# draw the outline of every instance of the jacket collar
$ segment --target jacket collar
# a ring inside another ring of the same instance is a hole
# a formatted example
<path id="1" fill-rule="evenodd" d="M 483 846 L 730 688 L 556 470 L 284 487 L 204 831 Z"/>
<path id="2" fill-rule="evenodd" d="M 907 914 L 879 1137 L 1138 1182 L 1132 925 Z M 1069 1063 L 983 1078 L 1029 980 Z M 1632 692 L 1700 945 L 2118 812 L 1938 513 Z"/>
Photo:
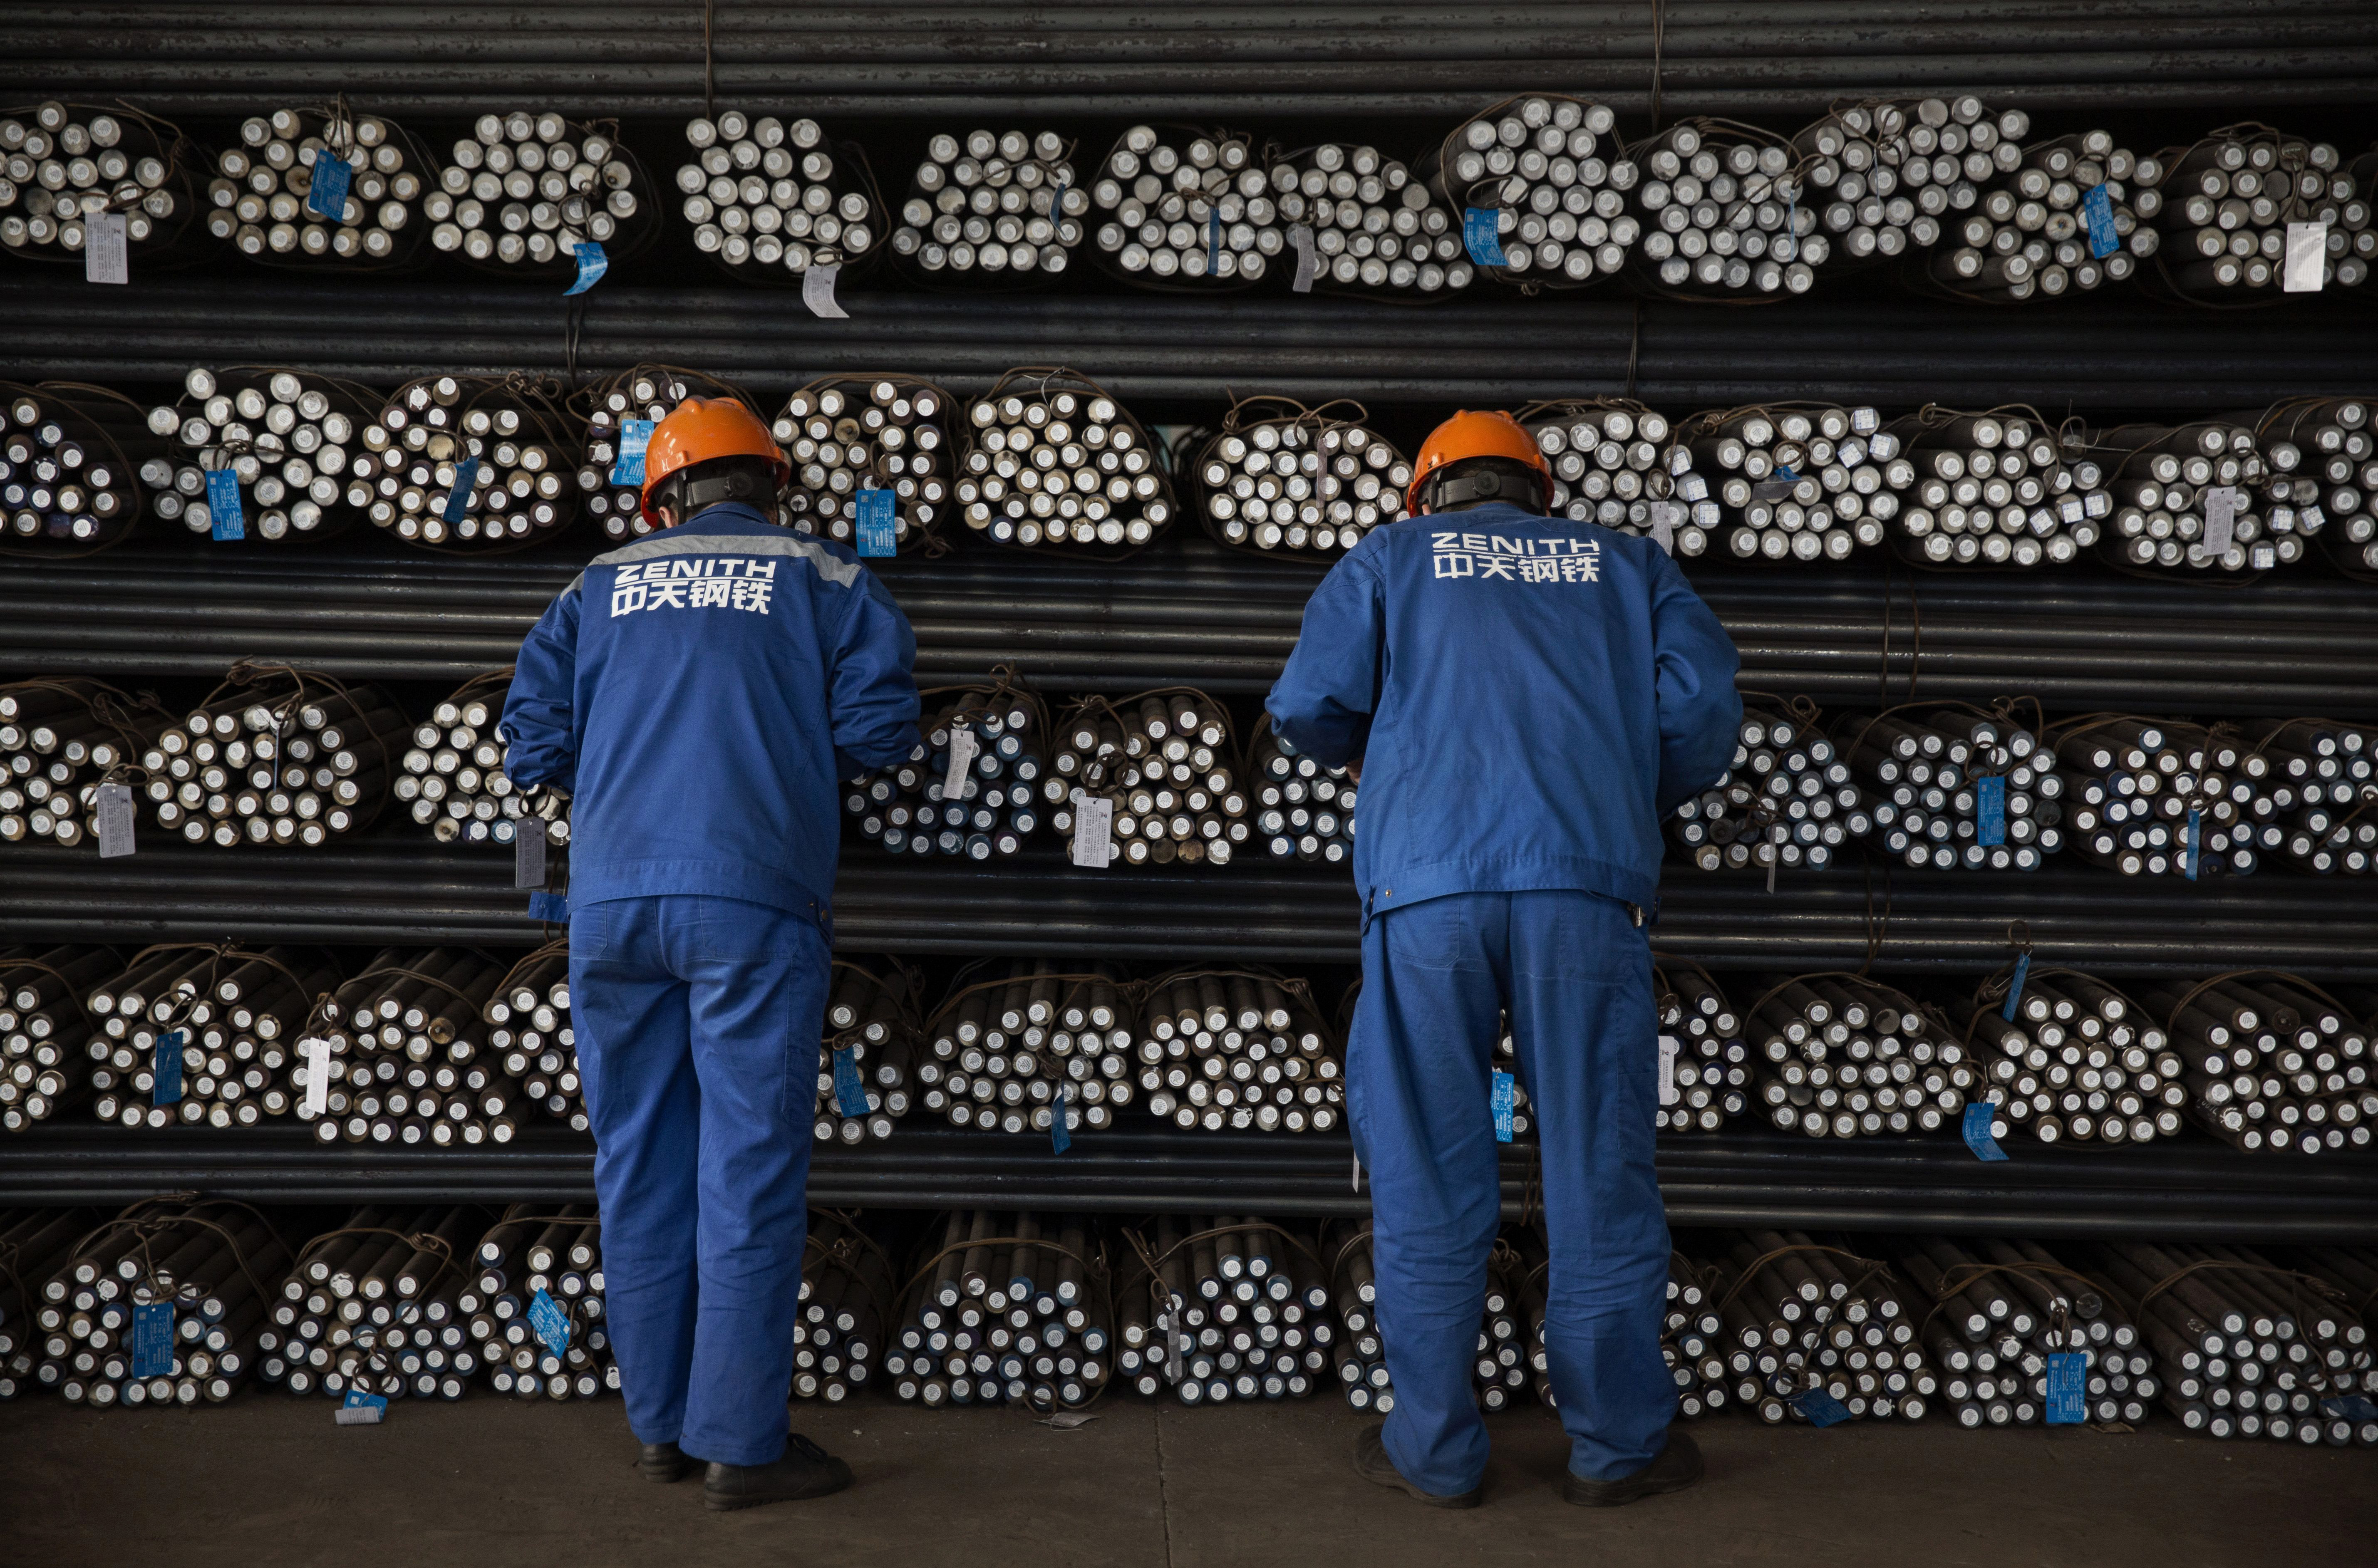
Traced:
<path id="1" fill-rule="evenodd" d="M 660 531 L 659 534 L 647 537 L 691 533 L 705 533 L 744 532 L 759 529 L 780 532 L 780 527 L 754 508 L 745 503 L 723 502 L 708 506 L 675 529 Z"/>

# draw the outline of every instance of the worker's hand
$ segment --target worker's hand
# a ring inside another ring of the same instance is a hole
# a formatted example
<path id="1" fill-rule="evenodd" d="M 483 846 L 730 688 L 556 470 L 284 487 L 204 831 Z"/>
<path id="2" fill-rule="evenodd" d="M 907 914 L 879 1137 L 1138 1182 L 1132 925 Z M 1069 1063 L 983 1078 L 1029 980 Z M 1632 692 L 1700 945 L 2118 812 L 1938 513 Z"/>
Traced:
<path id="1" fill-rule="evenodd" d="M 1350 762 L 1348 766 L 1348 772 L 1351 781 L 1359 785 L 1363 768 L 1363 759 L 1357 758 Z"/>

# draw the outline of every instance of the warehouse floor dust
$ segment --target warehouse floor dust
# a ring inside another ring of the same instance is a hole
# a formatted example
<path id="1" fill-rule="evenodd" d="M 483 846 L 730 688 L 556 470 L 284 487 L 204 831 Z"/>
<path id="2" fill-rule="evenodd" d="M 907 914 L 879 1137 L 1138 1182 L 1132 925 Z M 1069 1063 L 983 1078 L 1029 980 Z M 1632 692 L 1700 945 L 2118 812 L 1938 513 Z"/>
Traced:
<path id="1" fill-rule="evenodd" d="M 329 1404 L 250 1394 L 227 1406 L 173 1412 L 90 1412 L 42 1397 L 0 1406 L 0 1562 L 29 1568 L 169 1562 L 176 1568 L 567 1562 L 576 1567 L 808 1562 L 914 1568 L 1125 1564 L 1396 1568 L 1418 1563 L 1771 1564 L 2064 1564 L 2101 1568 L 2368 1562 L 2378 1533 L 2377 1454 L 2185 1438 L 2166 1423 L 2129 1435 L 2028 1430 L 1967 1433 L 1941 1425 L 1770 1429 L 1731 1418 L 1694 1425 L 1711 1472 L 1700 1490 L 1605 1513 L 1564 1505 L 1556 1489 L 1564 1448 L 1554 1422 L 1535 1408 L 1493 1418 L 1496 1455 L 1481 1511 L 1445 1514 L 1368 1486 L 1351 1474 L 1347 1454 L 1362 1418 L 1335 1400 L 1195 1410 L 1111 1398 L 1087 1428 L 1060 1432 L 1007 1411 L 924 1412 L 883 1402 L 800 1410 L 799 1427 L 852 1462 L 860 1484 L 836 1499 L 708 1514 L 692 1482 L 661 1488 L 635 1480 L 619 1403 L 528 1405 L 481 1395 L 456 1404 L 397 1405 L 382 1428 L 336 1428 Z"/>

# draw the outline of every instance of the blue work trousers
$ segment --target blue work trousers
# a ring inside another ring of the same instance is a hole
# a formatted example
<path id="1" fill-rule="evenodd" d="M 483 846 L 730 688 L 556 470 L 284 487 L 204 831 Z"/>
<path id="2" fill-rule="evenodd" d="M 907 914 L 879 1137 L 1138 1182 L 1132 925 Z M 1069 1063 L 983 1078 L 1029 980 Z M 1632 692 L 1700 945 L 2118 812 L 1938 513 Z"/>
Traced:
<path id="1" fill-rule="evenodd" d="M 1350 1123 L 1372 1191 L 1376 1312 L 1397 1402 L 1383 1432 L 1386 1451 L 1403 1478 L 1434 1495 L 1462 1494 L 1481 1483 L 1490 1445 L 1471 1391 L 1489 1257 L 1499 1225 L 1500 1181 L 1490 1094 L 1498 1017 L 1507 1011 L 1541 1146 L 1543 1217 L 1549 1246 L 1545 1335 L 1551 1378 L 1577 1476 L 1609 1480 L 1637 1472 L 1661 1453 L 1677 1398 L 1659 1347 L 1671 1247 L 1653 1167 L 1658 1052 L 1648 940 L 1623 903 L 1574 891 L 1441 896 L 1375 916 L 1363 940 L 1363 977 L 1348 1050 Z"/>
<path id="2" fill-rule="evenodd" d="M 609 1330 L 632 1430 L 642 1442 L 678 1442 L 691 1457 L 736 1465 L 772 1463 L 785 1449 L 822 1025 L 830 968 L 830 946 L 814 917 L 729 898 L 682 895 L 607 900 L 572 910 L 570 977 L 577 1053 L 594 1134 Z"/>

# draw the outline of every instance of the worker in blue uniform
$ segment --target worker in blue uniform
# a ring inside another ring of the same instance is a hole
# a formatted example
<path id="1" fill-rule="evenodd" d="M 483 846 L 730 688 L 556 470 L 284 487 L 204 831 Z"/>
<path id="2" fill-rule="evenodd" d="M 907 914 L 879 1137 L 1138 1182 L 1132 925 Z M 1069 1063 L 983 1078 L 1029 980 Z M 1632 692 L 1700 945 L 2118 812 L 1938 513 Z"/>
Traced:
<path id="1" fill-rule="evenodd" d="M 1325 765 L 1358 768 L 1361 797 L 1353 865 L 1361 905 L 1363 980 L 1348 1049 L 1350 1125 L 1371 1188 L 1378 1323 L 1397 1401 L 1387 1419 L 1358 1438 L 1357 1470 L 1439 1507 L 1478 1503 L 1489 1451 L 1471 1381 L 1501 1193 L 1491 1082 L 1499 1019 L 1507 1014 L 1541 1141 L 1548 1371 L 1572 1450 L 1564 1487 L 1570 1502 L 1605 1506 L 1693 1484 L 1702 1466 L 1690 1437 L 1668 1431 L 1676 1396 L 1659 1347 L 1670 1246 L 1653 1165 L 1658 1061 L 1646 921 L 1655 915 L 1663 816 L 1729 766 L 1740 722 L 1735 648 L 1657 542 L 1545 515 L 1550 474 L 1533 439 L 1507 414 L 1460 413 L 1433 434 L 1416 463 L 1408 519 L 1374 531 L 1333 568 L 1310 599 L 1292 656 L 1267 702 L 1275 732 Z"/>
<path id="2" fill-rule="evenodd" d="M 738 401 L 691 400 L 650 431 L 642 507 L 658 532 L 596 558 L 549 607 L 522 645 L 501 722 L 510 778 L 547 799 L 570 799 L 570 977 L 583 1090 L 594 1136 L 610 1334 L 644 1477 L 672 1482 L 705 1460 L 704 1503 L 717 1510 L 825 1494 L 850 1485 L 848 1466 L 787 1428 L 820 1045 L 828 983 L 842 780 L 907 759 L 918 741 L 913 631 L 881 583 L 846 547 L 787 531 L 772 520 L 790 466 L 764 426 Z"/>

